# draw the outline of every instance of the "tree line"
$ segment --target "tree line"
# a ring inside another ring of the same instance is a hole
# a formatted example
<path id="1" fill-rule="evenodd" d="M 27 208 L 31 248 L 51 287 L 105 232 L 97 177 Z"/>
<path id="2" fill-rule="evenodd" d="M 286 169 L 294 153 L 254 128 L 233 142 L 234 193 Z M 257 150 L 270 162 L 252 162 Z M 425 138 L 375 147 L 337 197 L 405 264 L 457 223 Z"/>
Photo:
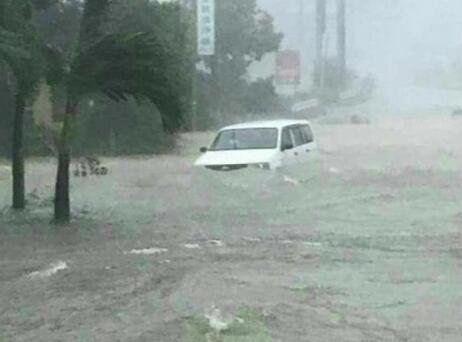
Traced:
<path id="1" fill-rule="evenodd" d="M 25 146 L 38 146 L 45 128 L 51 137 L 50 146 L 58 161 L 54 200 L 54 218 L 57 223 L 65 223 L 70 221 L 69 171 L 72 154 L 95 145 L 102 149 L 101 136 L 106 137 L 105 142 L 116 139 L 130 145 L 126 137 L 144 135 L 152 139 L 154 146 L 162 142 L 151 138 L 157 135 L 173 138 L 178 131 L 191 129 L 192 83 L 196 75 L 198 80 L 197 111 L 204 119 L 203 128 L 212 120 L 216 112 L 225 111 L 230 107 L 241 106 L 241 110 L 263 110 L 246 90 L 272 98 L 276 96 L 270 79 L 252 83 L 245 80 L 248 65 L 278 48 L 281 38 L 274 30 L 271 17 L 257 7 L 256 0 L 217 0 L 217 38 L 218 44 L 216 56 L 206 62 L 212 73 L 202 71 L 195 75 L 198 59 L 195 53 L 195 9 L 173 2 L 163 3 L 147 0 L 0 0 L 0 102 L 4 105 L 0 115 L 1 131 L 10 145 L 11 153 L 13 188 L 13 209 L 25 209 Z M 33 117 L 37 108 L 46 112 L 53 123 L 47 127 L 38 127 Z M 140 137 L 134 145 L 144 146 L 147 139 Z M 43 93 L 49 93 L 49 105 Z M 122 148 L 119 153 L 130 153 Z"/>

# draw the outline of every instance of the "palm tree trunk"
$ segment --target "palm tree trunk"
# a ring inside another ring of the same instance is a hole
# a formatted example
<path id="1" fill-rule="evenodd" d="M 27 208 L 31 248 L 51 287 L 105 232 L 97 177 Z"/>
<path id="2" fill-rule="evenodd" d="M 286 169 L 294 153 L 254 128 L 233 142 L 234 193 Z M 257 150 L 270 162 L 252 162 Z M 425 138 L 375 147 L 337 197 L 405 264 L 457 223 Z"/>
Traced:
<path id="1" fill-rule="evenodd" d="M 72 124 L 76 114 L 77 105 L 75 101 L 68 99 L 66 105 L 66 109 L 64 117 L 60 140 L 58 146 L 58 164 L 55 188 L 54 217 L 55 222 L 59 224 L 65 224 L 70 222 L 70 207 L 69 184 L 69 170 L 71 158 L 71 138 L 73 126 Z"/>
<path id="2" fill-rule="evenodd" d="M 15 111 L 13 131 L 12 158 L 12 167 L 13 189 L 12 187 L 13 194 L 12 196 L 13 208 L 21 210 L 25 208 L 25 172 L 24 159 L 23 136 L 23 126 L 25 106 L 25 99 L 22 93 L 19 90 L 15 99 Z"/>

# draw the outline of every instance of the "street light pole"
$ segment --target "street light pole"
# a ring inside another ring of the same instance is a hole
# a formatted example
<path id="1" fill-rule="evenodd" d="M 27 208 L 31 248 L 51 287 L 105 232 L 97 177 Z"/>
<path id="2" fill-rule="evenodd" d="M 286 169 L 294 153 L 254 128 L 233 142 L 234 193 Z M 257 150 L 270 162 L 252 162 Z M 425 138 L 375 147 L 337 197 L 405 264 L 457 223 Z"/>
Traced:
<path id="1" fill-rule="evenodd" d="M 299 43 L 302 44 L 306 44 L 304 43 L 305 39 L 305 24 L 304 26 L 305 18 L 305 11 L 304 0 L 299 0 L 298 3 L 298 12 L 299 10 L 298 23 L 297 27 L 299 34 Z"/>
<path id="2" fill-rule="evenodd" d="M 176 0 L 178 8 L 178 29 L 179 39 L 181 39 L 180 46 L 184 49 L 183 53 L 187 51 L 188 40 L 192 40 L 194 36 L 190 30 L 190 26 L 187 25 L 188 29 L 184 32 L 182 30 L 184 25 L 186 25 L 187 17 L 190 11 L 195 11 L 195 1 L 187 0 Z M 196 127 L 196 101 L 197 103 L 196 78 L 197 74 L 196 67 L 196 57 L 194 54 L 189 61 L 189 65 L 191 74 L 191 91 L 189 95 L 188 110 L 189 116 L 185 124 L 185 129 L 191 131 L 195 131 Z"/>

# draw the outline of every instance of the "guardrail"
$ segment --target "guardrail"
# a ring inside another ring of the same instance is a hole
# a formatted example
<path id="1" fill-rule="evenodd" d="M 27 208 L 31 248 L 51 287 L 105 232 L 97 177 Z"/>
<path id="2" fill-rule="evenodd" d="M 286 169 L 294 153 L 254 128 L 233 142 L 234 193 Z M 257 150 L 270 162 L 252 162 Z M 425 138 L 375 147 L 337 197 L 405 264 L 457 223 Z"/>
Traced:
<path id="1" fill-rule="evenodd" d="M 292 106 L 292 112 L 299 112 L 305 110 L 312 109 L 317 107 L 320 105 L 320 101 L 317 99 L 311 99 L 301 102 L 297 103 Z"/>

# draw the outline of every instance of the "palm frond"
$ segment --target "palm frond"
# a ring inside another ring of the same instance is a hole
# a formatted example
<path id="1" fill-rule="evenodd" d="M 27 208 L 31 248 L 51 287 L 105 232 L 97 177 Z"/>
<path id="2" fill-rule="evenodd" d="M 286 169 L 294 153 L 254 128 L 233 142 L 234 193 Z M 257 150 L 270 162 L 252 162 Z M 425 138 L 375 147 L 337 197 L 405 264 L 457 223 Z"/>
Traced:
<path id="1" fill-rule="evenodd" d="M 104 23 L 109 12 L 109 8 L 112 4 L 114 0 L 86 0 L 85 3 L 84 10 L 81 22 L 80 39 L 81 50 L 85 49 L 97 38 L 102 35 L 101 31 Z"/>
<path id="2" fill-rule="evenodd" d="M 180 91 L 179 77 L 171 67 L 169 52 L 158 41 L 154 36 L 140 32 L 129 34 L 113 34 L 107 35 L 92 44 L 76 58 L 76 64 L 72 67 L 71 84 L 74 93 L 82 95 L 90 93 L 102 92 L 110 98 L 116 101 L 125 101 L 130 97 L 149 99 L 158 107 L 161 113 L 165 129 L 171 131 L 178 127 L 182 112 L 182 103 L 179 97 Z"/>
<path id="3" fill-rule="evenodd" d="M 18 60 L 24 60 L 30 58 L 30 53 L 23 47 L 17 42 L 21 40 L 19 35 L 2 28 L 0 28 L 0 58 L 5 60 L 9 63 L 15 64 Z"/>

